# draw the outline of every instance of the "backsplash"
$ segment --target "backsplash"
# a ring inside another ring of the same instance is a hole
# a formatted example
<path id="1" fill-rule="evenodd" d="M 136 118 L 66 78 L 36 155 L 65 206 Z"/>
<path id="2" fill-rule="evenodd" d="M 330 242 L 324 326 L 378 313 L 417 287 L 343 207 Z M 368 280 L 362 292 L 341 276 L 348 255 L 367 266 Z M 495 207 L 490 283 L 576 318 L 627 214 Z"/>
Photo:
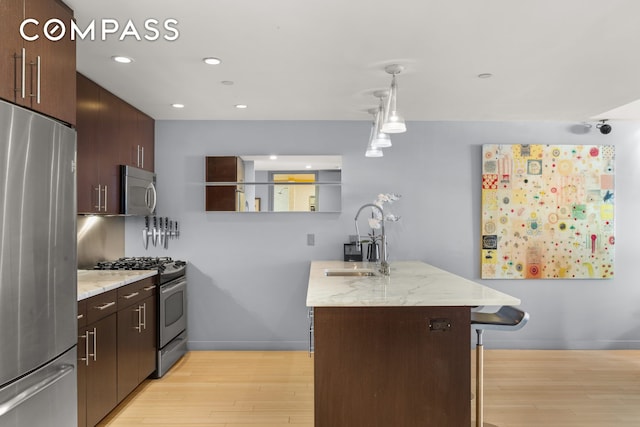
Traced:
<path id="1" fill-rule="evenodd" d="M 94 216 L 90 216 L 78 215 L 77 221 L 78 263 L 78 269 L 91 269 L 98 261 L 113 260 L 124 256 L 125 247 L 124 240 L 124 217 Z"/>

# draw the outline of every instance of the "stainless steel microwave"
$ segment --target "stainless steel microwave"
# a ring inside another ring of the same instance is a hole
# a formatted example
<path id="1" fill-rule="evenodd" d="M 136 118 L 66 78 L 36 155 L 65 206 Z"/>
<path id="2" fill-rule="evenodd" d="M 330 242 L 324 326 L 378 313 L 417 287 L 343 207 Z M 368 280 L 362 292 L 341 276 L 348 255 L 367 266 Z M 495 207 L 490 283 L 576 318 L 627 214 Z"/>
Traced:
<path id="1" fill-rule="evenodd" d="M 141 169 L 129 166 L 121 165 L 121 181 L 122 189 L 121 193 L 122 201 L 121 205 L 122 213 L 126 215 L 141 216 L 151 215 L 155 214 L 157 198 L 156 185 L 156 177 L 154 173 Z"/>

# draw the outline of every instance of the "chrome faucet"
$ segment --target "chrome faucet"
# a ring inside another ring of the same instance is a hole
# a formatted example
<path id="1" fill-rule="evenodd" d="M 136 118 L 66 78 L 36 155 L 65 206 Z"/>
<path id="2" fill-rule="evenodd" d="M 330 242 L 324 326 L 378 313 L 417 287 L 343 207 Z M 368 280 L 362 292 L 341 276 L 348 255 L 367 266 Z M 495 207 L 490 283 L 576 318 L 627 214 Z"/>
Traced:
<path id="1" fill-rule="evenodd" d="M 357 239 L 357 247 L 361 249 L 361 243 L 359 230 L 358 223 L 358 219 L 361 212 L 364 208 L 369 207 L 377 209 L 380 213 L 381 217 L 381 248 L 380 259 L 381 257 L 379 272 L 386 276 L 390 275 L 390 269 L 388 261 L 388 255 L 386 238 L 384 220 L 384 213 L 383 209 L 379 206 L 373 203 L 369 203 L 364 205 L 360 207 L 356 214 L 355 219 L 355 224 Z"/>

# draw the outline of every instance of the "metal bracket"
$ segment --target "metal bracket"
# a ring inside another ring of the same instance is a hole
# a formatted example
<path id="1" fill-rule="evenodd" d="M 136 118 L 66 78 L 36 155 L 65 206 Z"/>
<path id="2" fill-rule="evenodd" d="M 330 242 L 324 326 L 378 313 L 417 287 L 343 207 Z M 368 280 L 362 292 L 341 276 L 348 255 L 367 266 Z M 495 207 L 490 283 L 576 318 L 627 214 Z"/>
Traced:
<path id="1" fill-rule="evenodd" d="M 452 325 L 450 319 L 442 318 L 438 318 L 440 319 L 429 319 L 429 327 L 430 331 L 437 332 L 446 332 L 450 330 Z"/>

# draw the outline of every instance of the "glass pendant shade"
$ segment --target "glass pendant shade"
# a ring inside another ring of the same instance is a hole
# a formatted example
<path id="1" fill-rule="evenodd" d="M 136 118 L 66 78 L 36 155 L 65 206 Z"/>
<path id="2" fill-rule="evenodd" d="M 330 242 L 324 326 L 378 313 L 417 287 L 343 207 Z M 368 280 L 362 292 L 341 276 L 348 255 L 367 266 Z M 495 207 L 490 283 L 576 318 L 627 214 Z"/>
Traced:
<path id="1" fill-rule="evenodd" d="M 397 105 L 397 86 L 395 73 L 393 74 L 390 92 L 387 101 L 384 120 L 381 126 L 381 131 L 386 134 L 395 133 L 401 133 L 406 132 L 406 125 L 402 116 L 398 113 L 396 103 Z"/>
<path id="2" fill-rule="evenodd" d="M 374 122 L 372 125 L 369 140 L 365 154 L 366 157 L 382 157 L 383 155 L 382 151 L 377 147 L 373 146 L 374 137 L 376 136 L 376 128 L 377 124 Z"/>
<path id="3" fill-rule="evenodd" d="M 367 157 L 382 157 L 383 155 L 383 153 L 381 149 L 369 145 L 366 150 L 365 155 Z"/>
<path id="4" fill-rule="evenodd" d="M 376 148 L 387 148 L 392 146 L 391 138 L 388 134 L 380 132 L 376 136 L 372 142 L 372 146 Z"/>
<path id="5" fill-rule="evenodd" d="M 384 117 L 384 109 L 382 104 L 382 100 L 380 100 L 380 104 L 377 112 L 374 126 L 374 131 L 371 142 L 372 147 L 379 148 L 387 148 L 392 146 L 391 139 L 389 135 L 381 131 L 382 121 Z"/>

